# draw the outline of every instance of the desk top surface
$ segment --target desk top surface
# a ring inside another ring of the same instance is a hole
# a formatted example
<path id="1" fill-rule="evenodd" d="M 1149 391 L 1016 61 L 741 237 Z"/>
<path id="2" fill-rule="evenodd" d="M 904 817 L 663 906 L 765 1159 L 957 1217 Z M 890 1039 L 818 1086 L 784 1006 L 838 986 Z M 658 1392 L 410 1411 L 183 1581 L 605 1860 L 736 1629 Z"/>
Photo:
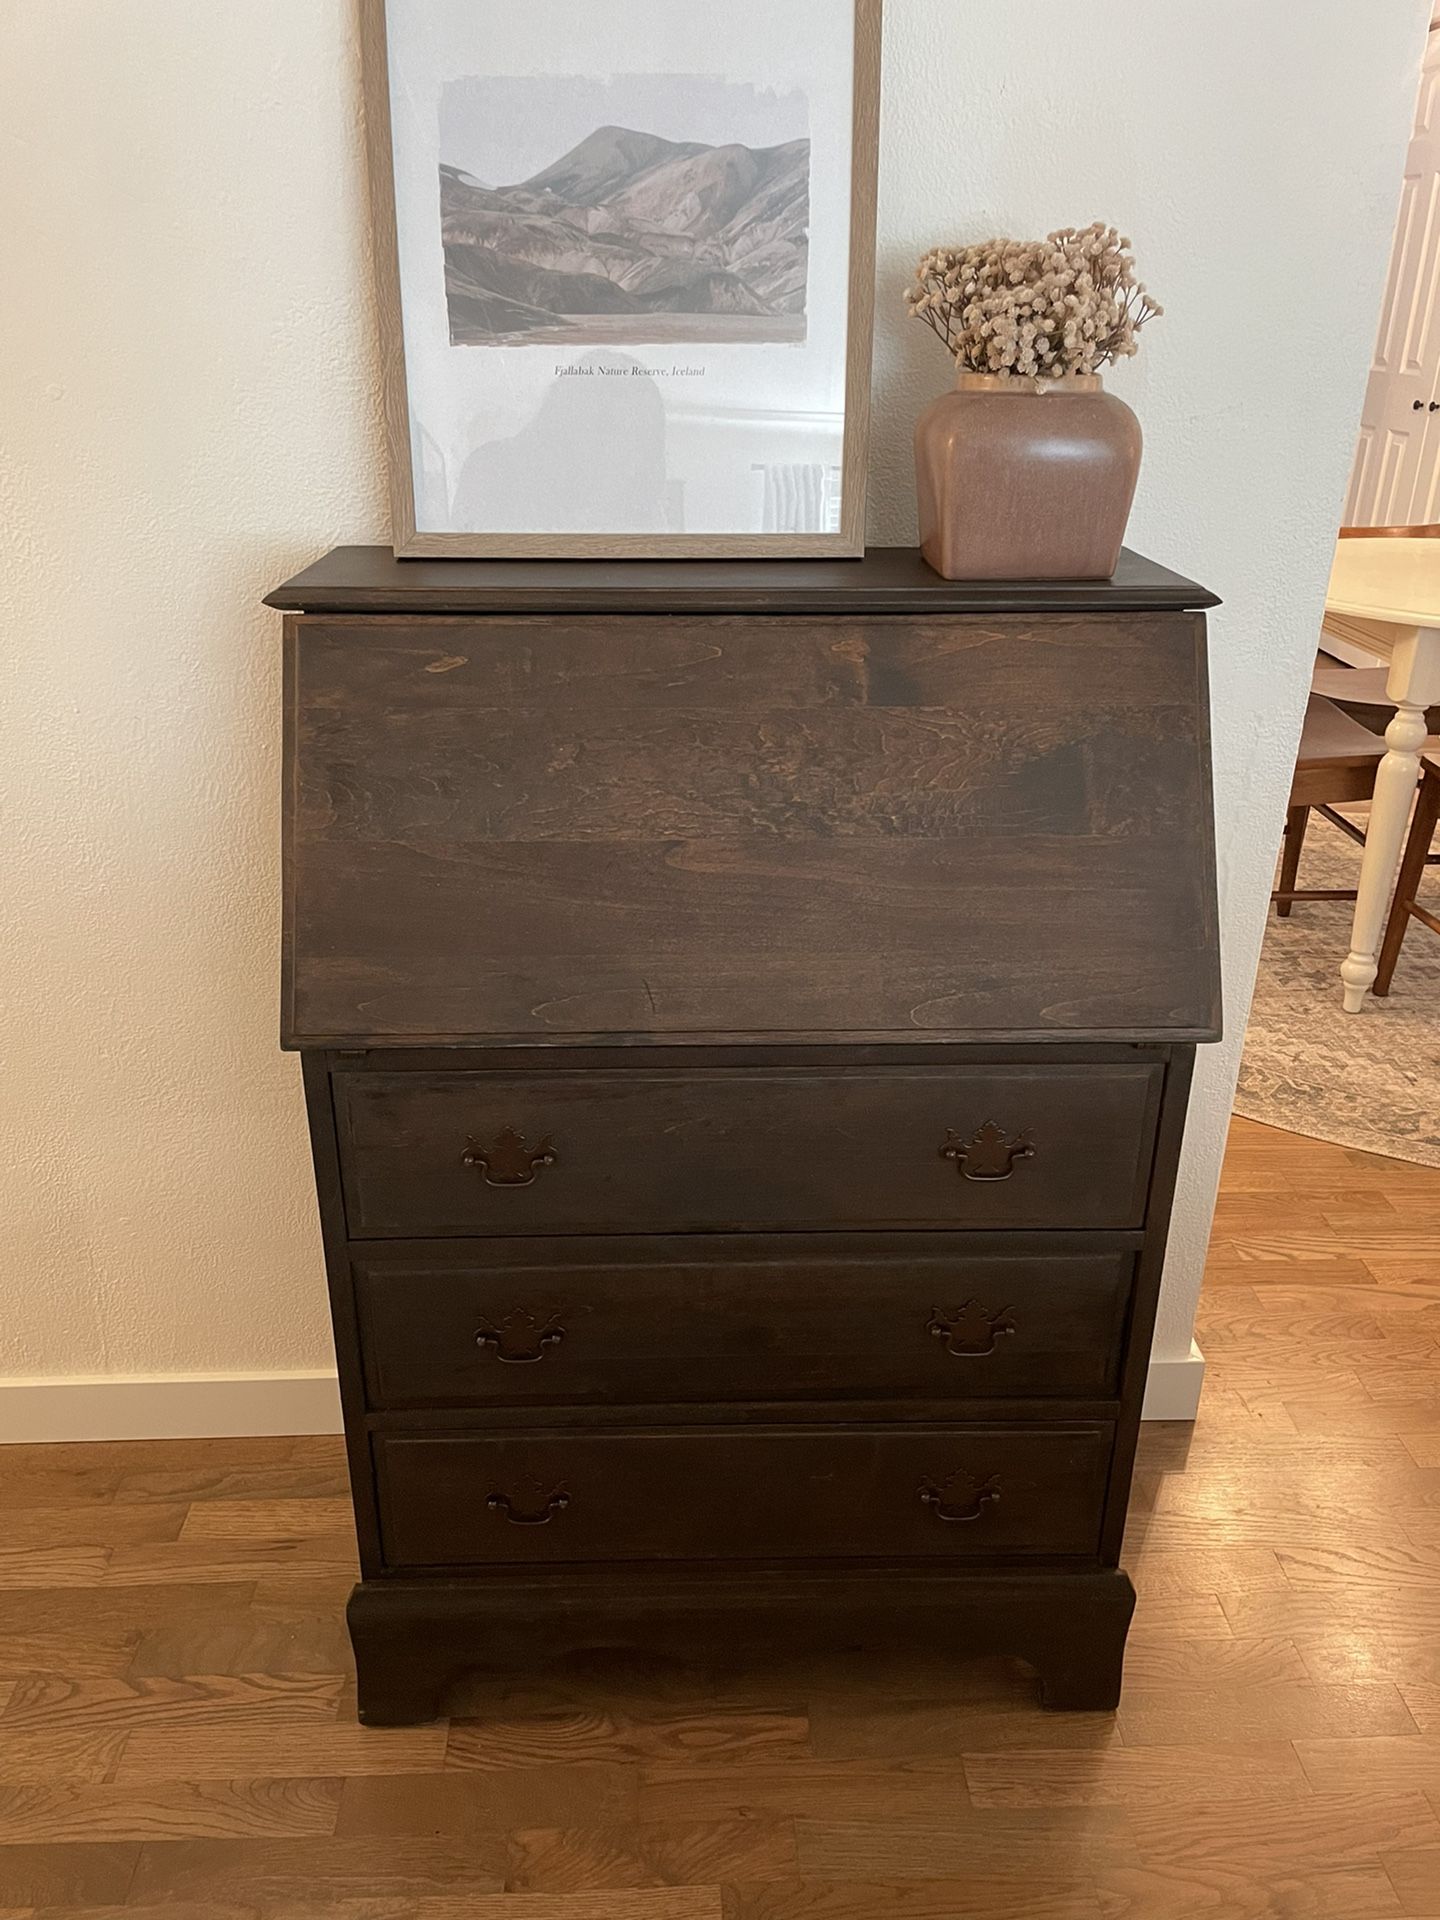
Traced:
<path id="1" fill-rule="evenodd" d="M 265 604 L 285 611 L 377 613 L 598 612 L 714 614 L 732 612 L 966 613 L 1010 611 L 1106 612 L 1200 610 L 1217 604 L 1217 597 L 1195 583 L 1127 549 L 1112 579 L 1088 581 L 944 581 L 913 548 L 872 548 L 863 558 L 759 561 L 561 561 L 396 559 L 388 547 L 337 547 L 270 594 Z"/>

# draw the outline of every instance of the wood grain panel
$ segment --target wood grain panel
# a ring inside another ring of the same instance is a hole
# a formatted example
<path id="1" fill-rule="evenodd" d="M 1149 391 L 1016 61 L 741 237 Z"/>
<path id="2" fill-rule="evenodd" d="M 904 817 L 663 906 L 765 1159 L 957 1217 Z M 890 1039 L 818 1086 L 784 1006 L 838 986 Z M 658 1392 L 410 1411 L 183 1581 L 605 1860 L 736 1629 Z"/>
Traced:
<path id="1" fill-rule="evenodd" d="M 50 1844 L 0 1846 L 0 1905 L 7 1909 L 75 1909 L 122 1902 L 133 1881 L 140 1849 L 134 1844 L 97 1843 L 88 1845 Z"/>
<path id="2" fill-rule="evenodd" d="M 1291 1640 L 1265 1637 L 1200 1638 L 1189 1640 L 1132 1634 L 1126 1650 L 1126 1684 L 1142 1691 L 1181 1687 L 1196 1688 L 1301 1684 L 1326 1678 L 1311 1669 Z"/>
<path id="3" fill-rule="evenodd" d="M 1040 1735 L 1029 1745 L 1006 1751 L 966 1751 L 962 1761 L 973 1804 L 983 1807 L 1163 1806 L 1173 1808 L 1204 1807 L 1218 1800 L 1250 1805 L 1265 1799 L 1289 1803 L 1309 1792 L 1309 1782 L 1292 1745 L 1284 1739 L 1131 1748 L 1114 1742 L 1084 1748 L 1046 1747 Z"/>
<path id="4" fill-rule="evenodd" d="M 1357 1789 L 1392 1793 L 1425 1792 L 1435 1804 L 1440 1798 L 1440 1737 L 1399 1734 L 1302 1738 L 1295 1742 L 1295 1752 L 1315 1793 L 1325 1794 Z"/>
<path id="5" fill-rule="evenodd" d="M 776 711 L 836 707 L 856 712 L 949 714 L 992 754 L 1010 722 L 1003 712 L 987 727 L 981 707 L 963 698 L 969 657 L 1003 644 L 1037 696 L 1031 725 L 1037 742 L 1055 737 L 1047 710 L 1063 698 L 1091 715 L 1119 708 L 1143 729 L 1165 725 L 1165 715 L 1141 720 L 1141 709 L 1173 698 L 1174 613 L 1134 613 L 1122 620 L 1025 612 L 956 618 L 951 611 L 900 619 L 791 616 L 773 607 L 765 617 L 553 613 L 545 619 L 520 605 L 482 618 L 414 617 L 412 608 L 392 616 L 307 621 L 303 690 L 314 687 L 313 725 L 345 728 L 355 721 L 332 691 L 342 683 L 366 706 L 392 707 L 398 727 L 425 713 L 441 726 L 452 711 L 478 718 L 541 705 L 572 721 L 589 711 L 602 721 L 640 705 L 646 712 L 753 713 L 758 690 Z M 1077 647 L 1085 650 L 1091 671 L 1072 685 L 1066 679 Z"/>
<path id="6" fill-rule="evenodd" d="M 113 1497 L 120 1502 L 142 1501 L 185 1502 L 204 1504 L 254 1500 L 288 1500 L 342 1498 L 348 1493 L 343 1454 L 337 1450 L 334 1460 L 271 1466 L 240 1464 L 230 1467 L 213 1464 L 186 1469 L 161 1469 L 130 1471 L 119 1476 Z"/>
<path id="7" fill-rule="evenodd" d="M 445 1755 L 445 1767 L 499 1772 L 547 1765 L 656 1763 L 687 1758 L 707 1764 L 761 1765 L 808 1756 L 808 1724 L 803 1714 L 711 1711 L 700 1713 L 658 1715 L 534 1714 L 519 1722 L 490 1717 L 478 1723 L 459 1719 L 452 1723 Z"/>
<path id="8" fill-rule="evenodd" d="M 639 1818 L 644 1822 L 712 1823 L 729 1821 L 757 1814 L 837 1820 L 923 1820 L 950 1825 L 968 1825 L 969 1794 L 959 1762 L 904 1761 L 887 1765 L 868 1760 L 815 1760 L 802 1755 L 772 1764 L 753 1761 L 740 1768 L 729 1765 L 714 1766 L 698 1758 L 646 1764 L 638 1779 Z"/>
<path id="9" fill-rule="evenodd" d="M 1440 1598 L 1440 1545 L 1396 1544 L 1382 1536 L 1375 1542 L 1373 1556 L 1368 1541 L 1281 1549 L 1279 1556 L 1289 1584 L 1297 1588 L 1350 1586 L 1357 1598 L 1369 1587 L 1402 1588 L 1415 1585 Z"/>
<path id="10" fill-rule="evenodd" d="M 676 1232 L 734 1228 L 1011 1227 L 1136 1228 L 1143 1222 L 1163 1070 L 1156 1062 L 1130 1064 L 829 1070 L 594 1071 L 585 1075 L 342 1071 L 331 1076 L 348 1223 L 355 1239 L 463 1234 Z M 499 1186 L 466 1161 L 509 1132 L 554 1158 L 521 1185 Z M 991 1124 L 1025 1153 L 976 1168 L 1002 1177 L 965 1178 L 956 1159 Z"/>
<path id="11" fill-rule="evenodd" d="M 1290 1913 L 1307 1915 L 1307 1920 L 1397 1920 L 1393 1886 L 1378 1862 L 1360 1867 L 1309 1872 L 1230 1864 L 1151 1861 L 1099 1870 L 1095 1883 L 1104 1913 L 1144 1914 L 1146 1920 L 1190 1920 L 1199 1913 L 1251 1917 Z"/>
<path id="12" fill-rule="evenodd" d="M 982 1817 L 956 1821 L 909 1818 L 862 1821 L 804 1818 L 795 1821 L 796 1850 L 802 1872 L 846 1879 L 897 1881 L 1020 1873 L 1061 1881 L 1071 1875 L 1083 1883 L 1084 1869 L 1106 1865 L 1131 1839 L 1127 1815 L 1119 1810 L 1085 1808 L 1073 1811 L 1068 1818 L 1053 1811 L 993 1811 Z"/>
<path id="13" fill-rule="evenodd" d="M 1396 1687 L 1388 1681 L 1331 1686 L 1278 1684 L 1261 1688 L 1214 1688 L 1203 1694 L 1181 1689 L 1128 1689 L 1117 1719 L 1126 1747 L 1188 1743 L 1203 1745 L 1210 1741 L 1298 1739 L 1329 1734 L 1390 1735 L 1415 1732 L 1415 1725 Z"/>
<path id="14" fill-rule="evenodd" d="M 1216 1592 L 1203 1589 L 1203 1577 L 1195 1581 L 1196 1591 L 1165 1594 L 1156 1590 L 1153 1584 L 1146 1587 L 1127 1641 L 1127 1648 L 1134 1649 L 1143 1644 L 1193 1646 L 1200 1642 L 1229 1641 L 1232 1631 Z"/>
<path id="15" fill-rule="evenodd" d="M 1151 1548 L 1142 1525 L 1127 1542 L 1126 1563 L 1142 1596 L 1141 1624 L 1151 1604 L 1196 1596 L 1211 1596 L 1289 1586 L 1277 1553 L 1265 1547 L 1215 1547 L 1193 1543 L 1168 1549 Z"/>
<path id="16" fill-rule="evenodd" d="M 920 1881 L 852 1880 L 811 1875 L 735 1884 L 727 1888 L 727 1920 L 874 1920 L 878 1914 L 903 1915 L 905 1920 L 1102 1920 L 1103 1911 L 1097 1893 L 1087 1877 L 1043 1878 L 1020 1870 L 1009 1874 L 967 1875 L 957 1878 Z"/>
<path id="17" fill-rule="evenodd" d="M 180 1540 L 160 1545 L 112 1549 L 99 1584 L 108 1590 L 130 1586 L 147 1589 L 169 1581 L 192 1585 L 215 1584 L 229 1585 L 238 1580 L 279 1580 L 290 1574 L 307 1581 L 322 1573 L 353 1574 L 357 1567 L 353 1536 L 328 1535 L 280 1541 L 263 1540 L 234 1543 L 206 1540 Z"/>
<path id="18" fill-rule="evenodd" d="M 164 1623 L 182 1614 L 193 1629 L 214 1620 L 217 1608 L 230 1617 L 246 1607 L 253 1589 L 250 1583 L 239 1581 L 200 1588 L 179 1583 L 170 1588 L 107 1589 L 103 1594 L 93 1585 L 23 1588 L 0 1592 L 0 1681 L 24 1679 L 38 1673 L 64 1673 L 69 1679 L 123 1675 L 142 1641 L 147 1621 Z"/>
<path id="19" fill-rule="evenodd" d="M 1033 1746 L 1039 1737 L 1027 1700 L 1010 1692 L 995 1701 L 929 1701 L 855 1705 L 827 1702 L 811 1703 L 812 1746 L 818 1757 L 831 1760 L 912 1761 L 928 1767 L 954 1762 L 972 1746 L 984 1751 Z M 1052 1746 L 1090 1750 L 1107 1748 L 1118 1739 L 1113 1714 L 1073 1712 L 1055 1716 L 1045 1737 Z"/>
<path id="20" fill-rule="evenodd" d="M 0 1852 L 16 1843 L 109 1842 L 179 1839 L 251 1840 L 275 1836 L 329 1834 L 335 1827 L 340 1795 L 339 1782 L 331 1780 L 239 1780 L 211 1782 L 176 1781 L 140 1786 L 122 1784 L 65 1786 L 52 1783 L 0 1788 Z"/>
<path id="21" fill-rule="evenodd" d="M 266 1839 L 240 1846 L 221 1840 L 150 1842 L 142 1846 L 128 1895 L 129 1904 L 190 1899 L 212 1903 L 212 1910 L 298 1907 L 324 1912 L 327 1904 L 344 1900 L 370 1903 L 372 1912 L 388 1903 L 408 1913 L 411 1903 L 431 1896 L 499 1893 L 505 1885 L 504 1847 L 491 1836 L 478 1835 L 463 1843 L 412 1836 L 383 1835 L 370 1838 L 335 1839 L 323 1837 Z"/>
<path id="22" fill-rule="evenodd" d="M 156 1627 L 141 1636 L 124 1671 L 132 1679 L 154 1676 L 177 1678 L 195 1674 L 238 1676 L 266 1672 L 282 1675 L 335 1675 L 349 1668 L 351 1657 L 343 1610 L 350 1583 L 348 1578 L 322 1615 L 266 1616 L 256 1604 L 221 1619 L 182 1621 Z"/>
<path id="23" fill-rule="evenodd" d="M 1203 953 L 1207 935 L 1186 897 L 1192 888 L 1180 863 L 1158 857 L 1152 878 L 1138 876 L 1128 846 L 1087 845 L 1081 874 L 1071 846 L 1035 838 L 1022 859 L 1012 841 L 783 842 L 581 846 L 559 841 L 487 843 L 447 859 L 417 858 L 401 846 L 366 847 L 339 872 L 315 873 L 297 939 L 313 938 L 316 953 L 298 967 L 292 1044 L 347 1045 L 650 1035 L 703 1039 L 722 1033 L 819 1041 L 844 1036 L 939 1040 L 972 1037 L 1214 1037 L 1212 1011 L 1185 988 L 1174 952 Z M 1083 920 L 1099 914 L 1128 933 L 1124 976 L 1095 960 Z M 903 928 L 910 919 L 923 928 L 912 945 Z"/>
<path id="24" fill-rule="evenodd" d="M 704 1825 L 654 1824 L 599 1829 L 519 1830 L 510 1836 L 509 1884 L 514 1890 L 571 1893 L 590 1888 L 635 1888 L 768 1878 L 794 1873 L 797 1864 L 793 1824 L 787 1820 L 743 1819 Z"/>
<path id="25" fill-rule="evenodd" d="M 1187 613 L 1112 616 L 697 620 L 494 618 L 291 622 L 287 800 L 287 1036 L 291 1044 L 494 1035 L 1013 1032 L 1210 1034 L 1216 1000 L 1202 622 Z M 1115 981 L 1109 940 L 1127 926 L 1126 979 Z"/>
<path id="26" fill-rule="evenodd" d="M 130 1732 L 115 1764 L 115 1777 L 123 1783 L 158 1777 L 209 1780 L 260 1776 L 266 1769 L 276 1775 L 347 1777 L 360 1774 L 411 1773 L 441 1766 L 445 1747 L 445 1727 L 433 1726 L 379 1730 L 361 1728 L 347 1715 L 344 1720 L 289 1723 L 277 1726 L 225 1724 L 170 1729 L 143 1727 Z"/>
<path id="27" fill-rule="evenodd" d="M 1300 1588 L 1287 1583 L 1270 1590 L 1221 1594 L 1221 1601 L 1235 1631 L 1330 1635 L 1355 1631 L 1356 1620 L 1363 1617 L 1366 1631 L 1383 1636 L 1428 1632 L 1440 1634 L 1440 1593 L 1431 1585 L 1367 1585 L 1358 1590 L 1353 1583 L 1338 1580 L 1329 1586 L 1320 1581 Z"/>
<path id="28" fill-rule="evenodd" d="M 1440 1846 L 1387 1850 L 1381 1857 L 1381 1864 L 1403 1912 L 1411 1916 L 1433 1916 L 1440 1908 Z"/>
<path id="29" fill-rule="evenodd" d="M 1412 1626 L 1408 1631 L 1368 1625 L 1359 1632 L 1336 1622 L 1327 1629 L 1299 1627 L 1291 1637 L 1311 1679 L 1322 1684 L 1344 1683 L 1359 1678 L 1390 1681 L 1403 1689 L 1413 1681 L 1440 1686 L 1440 1635 L 1423 1625 Z"/>
<path id="30" fill-rule="evenodd" d="M 127 1680 L 78 1680 L 65 1676 L 35 1676 L 17 1686 L 0 1719 L 0 1737 L 26 1732 L 52 1734 L 68 1728 L 91 1731 L 221 1726 L 233 1730 L 333 1721 L 342 1685 L 335 1675 L 294 1676 L 258 1673 L 235 1677 L 210 1676 L 172 1680 L 161 1677 Z"/>
<path id="31" fill-rule="evenodd" d="M 1412 1717 L 1422 1733 L 1440 1735 L 1440 1685 L 1415 1679 L 1401 1683 L 1399 1690 Z"/>
<path id="32" fill-rule="evenodd" d="M 438 1773 L 353 1775 L 344 1780 L 335 1832 L 342 1836 L 420 1833 L 457 1838 L 473 1833 L 572 1825 L 593 1828 L 632 1824 L 639 1815 L 636 1769 L 624 1765 L 567 1760 L 553 1765 L 529 1764 L 506 1769 L 456 1770 Z"/>
<path id="33" fill-rule="evenodd" d="M 10 1732 L 0 1742 L 0 1781 L 11 1783 L 77 1782 L 100 1783 L 114 1778 L 130 1735 L 124 1730 L 82 1727 L 59 1727 Z"/>
<path id="34" fill-rule="evenodd" d="M 179 1537 L 186 1542 L 234 1538 L 252 1541 L 340 1537 L 350 1534 L 353 1517 L 349 1497 L 344 1495 L 321 1498 L 308 1498 L 200 1500 L 190 1508 Z"/>
<path id="35" fill-rule="evenodd" d="M 837 1249 L 834 1236 L 785 1235 L 762 1239 L 737 1237 L 503 1240 L 353 1249 L 369 1402 L 377 1408 L 621 1401 L 633 1405 L 756 1400 L 1036 1396 L 1102 1398 L 1114 1395 L 1135 1257 L 1130 1250 L 1063 1252 L 1077 1240 L 1034 1238 L 1022 1251 L 1005 1238 L 868 1234 Z"/>
<path id="36" fill-rule="evenodd" d="M 55 1508 L 12 1508 L 4 1514 L 4 1551 L 9 1554 L 32 1550 L 50 1551 L 66 1547 L 106 1548 L 172 1541 L 177 1538 L 187 1516 L 186 1504 L 121 1505 L 113 1502 L 93 1505 L 67 1505 Z"/>
<path id="37" fill-rule="evenodd" d="M 805 613 L 985 613 L 1043 609 L 1064 614 L 1199 609 L 1217 605 L 1215 594 L 1126 548 L 1112 579 L 1091 581 L 942 581 L 915 548 L 871 547 L 859 561 L 769 560 L 756 565 L 733 561 L 574 561 L 562 567 L 530 561 L 397 560 L 390 546 L 338 546 L 267 596 L 266 605 L 287 610 L 383 613 L 565 614 L 617 612 L 644 616 Z"/>
<path id="38" fill-rule="evenodd" d="M 1044 1428 L 777 1429 L 769 1431 L 675 1430 L 654 1434 L 567 1434 L 541 1430 L 495 1437 L 382 1435 L 374 1442 L 384 1550 L 391 1567 L 584 1561 L 775 1559 L 900 1556 L 933 1559 L 1097 1553 L 1100 1509 L 1112 1435 L 1109 1426 L 1055 1426 Z"/>
<path id="39" fill-rule="evenodd" d="M 1432 1804 L 1420 1791 L 1392 1794 L 1361 1784 L 1347 1791 L 1317 1792 L 1306 1800 L 1281 1803 L 1260 1801 L 1247 1808 L 1233 1803 L 1212 1804 L 1178 1824 L 1171 1808 L 1131 1809 L 1127 1816 L 1127 1836 L 1144 1858 L 1195 1864 L 1254 1864 L 1274 1873 L 1334 1870 L 1371 1861 L 1390 1849 L 1440 1844 L 1440 1821 Z"/>
<path id="40" fill-rule="evenodd" d="M 87 1587 L 99 1584 L 109 1563 L 110 1550 L 102 1546 L 73 1546 L 69 1547 L 0 1550 L 0 1590 L 30 1591 L 37 1587 L 56 1589 L 68 1587 Z M 4 1660 L 7 1649 L 0 1645 L 0 1660 Z"/>
<path id="41" fill-rule="evenodd" d="M 265 1920 L 727 1920 L 722 1911 L 722 1890 L 717 1887 L 637 1889 L 614 1892 L 591 1891 L 574 1895 L 460 1892 L 354 1895 L 310 1900 L 302 1883 L 288 1895 L 218 1908 L 204 1898 L 156 1898 L 133 1904 L 84 1907 L 82 1920 L 253 1920 L 263 1915 Z M 72 1909 L 16 1910 L 0 1909 L 0 1920 L 57 1920 Z"/>

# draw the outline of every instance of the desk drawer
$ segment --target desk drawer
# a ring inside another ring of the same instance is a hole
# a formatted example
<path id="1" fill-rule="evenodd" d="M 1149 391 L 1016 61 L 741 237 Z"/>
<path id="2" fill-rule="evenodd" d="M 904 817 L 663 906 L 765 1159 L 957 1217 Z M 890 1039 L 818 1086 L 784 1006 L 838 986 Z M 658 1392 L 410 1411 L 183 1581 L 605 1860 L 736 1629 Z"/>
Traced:
<path id="1" fill-rule="evenodd" d="M 945 1559 L 1019 1555 L 1092 1555 L 1097 1549 L 1112 1432 L 1105 1424 L 1046 1427 L 913 1427 L 901 1431 L 872 1429 L 708 1430 L 581 1435 L 547 1432 L 500 1436 L 377 1436 L 374 1442 L 385 1560 L 391 1568 L 578 1561 L 776 1559 L 903 1557 Z"/>
<path id="2" fill-rule="evenodd" d="M 1163 1067 L 1138 1057 L 1134 1063 L 827 1070 L 604 1070 L 579 1075 L 340 1071 L 332 1081 L 349 1232 L 353 1238 L 901 1226 L 939 1228 L 1135 1228 L 1143 1216 Z"/>
<path id="3" fill-rule="evenodd" d="M 1020 1251 L 1011 1237 L 915 1233 L 472 1241 L 358 1247 L 352 1262 L 369 1403 L 381 1411 L 429 1406 L 647 1404 L 761 1400 L 952 1399 L 1029 1396 L 1100 1398 L 1115 1392 L 1136 1254 L 1129 1243 L 1096 1248 L 1078 1236 L 1036 1236 Z"/>

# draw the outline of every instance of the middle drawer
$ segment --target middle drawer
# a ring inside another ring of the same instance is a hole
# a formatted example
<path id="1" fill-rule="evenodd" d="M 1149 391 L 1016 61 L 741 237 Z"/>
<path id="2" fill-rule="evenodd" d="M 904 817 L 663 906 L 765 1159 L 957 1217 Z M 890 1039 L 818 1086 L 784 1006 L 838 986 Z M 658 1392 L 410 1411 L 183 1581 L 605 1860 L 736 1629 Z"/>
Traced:
<path id="1" fill-rule="evenodd" d="M 1016 1235 L 903 1234 L 575 1238 L 390 1243 L 351 1248 L 368 1401 L 377 1411 L 448 1405 L 670 1404 L 749 1400 L 970 1399 L 1011 1396 L 1106 1397 L 1115 1393 L 1136 1257 L 1134 1235 Z"/>

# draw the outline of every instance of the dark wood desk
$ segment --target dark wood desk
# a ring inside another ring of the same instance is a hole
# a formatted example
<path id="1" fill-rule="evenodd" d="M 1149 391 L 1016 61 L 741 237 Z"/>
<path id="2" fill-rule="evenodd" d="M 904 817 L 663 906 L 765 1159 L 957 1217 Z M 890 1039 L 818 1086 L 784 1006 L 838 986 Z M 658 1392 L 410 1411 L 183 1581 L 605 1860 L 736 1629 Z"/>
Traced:
<path id="1" fill-rule="evenodd" d="M 1049 1706 L 1106 1707 L 1117 1699 L 1133 1590 L 1117 1564 L 1194 1044 L 1217 1037 L 1219 1017 L 1203 617 L 1212 595 L 1131 555 L 1111 584 L 943 583 L 905 551 L 834 563 L 397 563 L 379 549 L 341 549 L 270 597 L 287 618 L 283 1043 L 303 1051 L 362 1561 L 349 1613 L 367 1722 L 431 1717 L 465 1668 L 585 1640 L 931 1634 L 1033 1661 Z"/>

